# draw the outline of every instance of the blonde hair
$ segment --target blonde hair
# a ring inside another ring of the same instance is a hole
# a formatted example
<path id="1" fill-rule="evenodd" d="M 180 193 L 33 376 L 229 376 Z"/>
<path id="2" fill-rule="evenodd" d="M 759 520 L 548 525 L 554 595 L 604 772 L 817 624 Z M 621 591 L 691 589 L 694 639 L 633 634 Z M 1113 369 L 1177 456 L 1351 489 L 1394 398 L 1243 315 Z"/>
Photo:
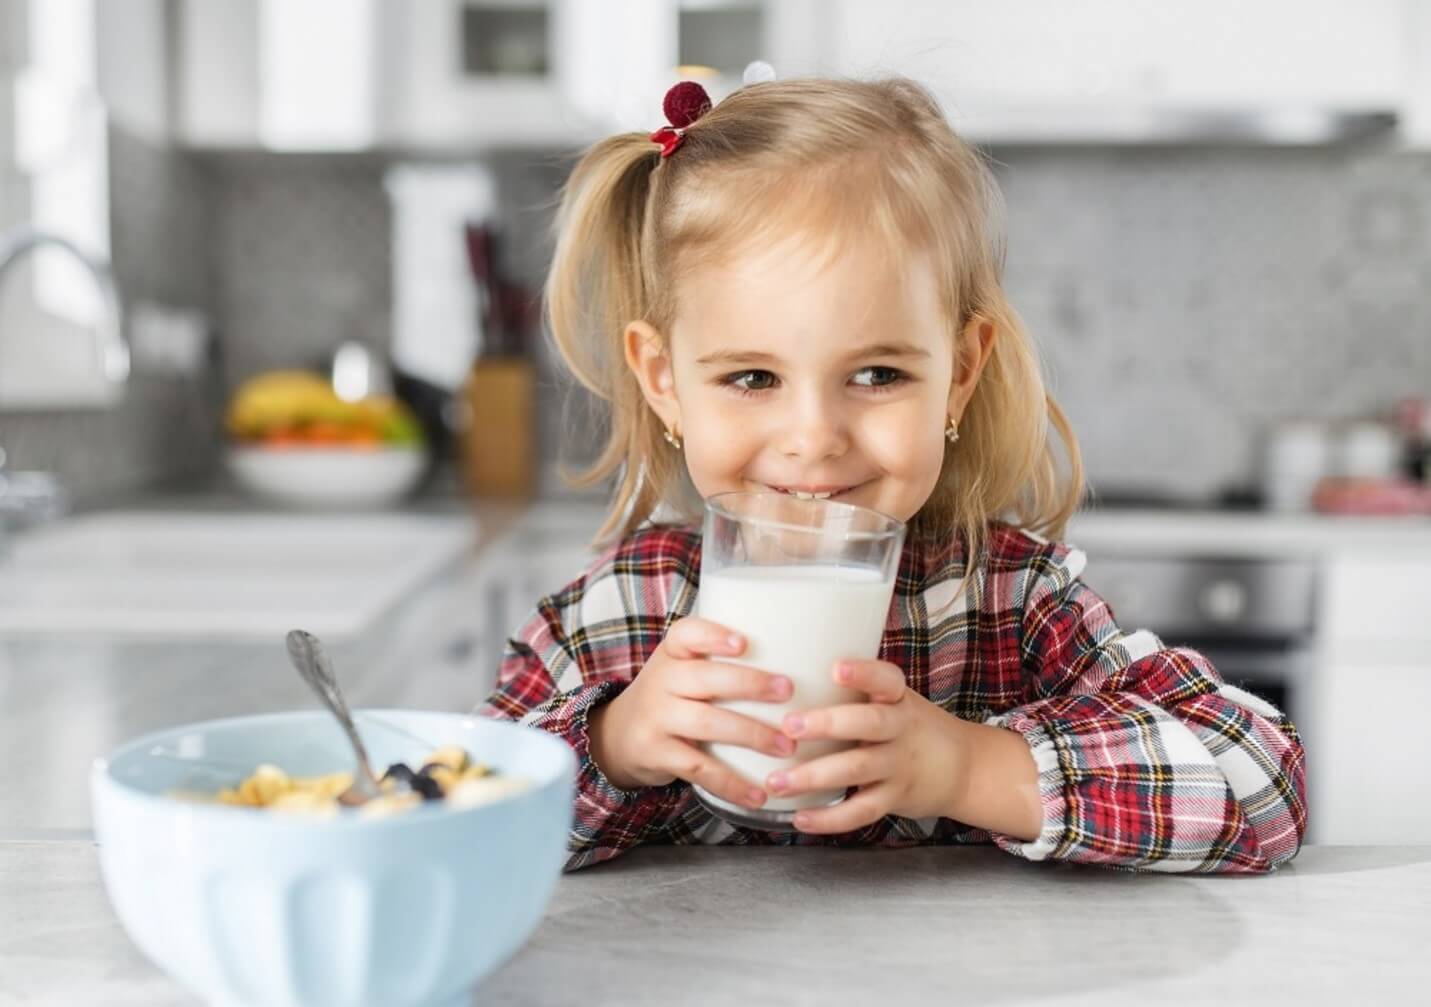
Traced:
<path id="1" fill-rule="evenodd" d="M 716 261 L 754 243 L 798 236 L 834 256 L 846 241 L 881 235 L 894 255 L 925 254 L 933 265 L 952 339 L 977 315 L 997 328 L 991 353 L 962 419 L 958 444 L 947 445 L 936 489 L 909 523 L 909 538 L 944 544 L 963 536 L 972 573 L 993 520 L 1003 520 L 1057 538 L 1081 500 L 1083 483 L 1078 445 L 1062 409 L 1046 391 L 1036 350 L 1002 289 L 1005 243 L 1002 196 L 981 153 L 954 134 L 932 96 L 915 82 L 898 77 L 872 81 L 805 79 L 754 84 L 735 91 L 687 128 L 680 149 L 664 160 L 646 133 L 623 133 L 598 142 L 583 155 L 565 184 L 556 221 L 556 249 L 544 296 L 549 327 L 561 356 L 579 381 L 610 407 L 605 447 L 588 469 L 567 478 L 577 486 L 591 486 L 620 471 L 612 508 L 597 536 L 599 542 L 629 535 L 683 484 L 684 468 L 624 360 L 623 334 L 630 321 L 644 319 L 663 334 L 671 332 L 681 276 L 705 262 Z M 1067 469 L 1061 472 L 1049 435 L 1051 426 L 1065 446 Z"/>

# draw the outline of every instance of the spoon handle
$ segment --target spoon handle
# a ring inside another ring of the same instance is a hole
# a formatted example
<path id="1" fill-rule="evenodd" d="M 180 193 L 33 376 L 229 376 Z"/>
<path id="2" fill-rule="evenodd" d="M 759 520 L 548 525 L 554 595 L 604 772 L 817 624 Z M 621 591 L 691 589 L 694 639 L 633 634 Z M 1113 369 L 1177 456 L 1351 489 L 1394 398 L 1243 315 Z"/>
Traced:
<path id="1" fill-rule="evenodd" d="M 340 722 L 359 757 L 359 765 L 370 781 L 376 783 L 366 751 L 338 686 L 328 658 L 317 638 L 303 630 L 295 629 L 287 634 L 286 641 L 290 657 L 304 679 Z"/>

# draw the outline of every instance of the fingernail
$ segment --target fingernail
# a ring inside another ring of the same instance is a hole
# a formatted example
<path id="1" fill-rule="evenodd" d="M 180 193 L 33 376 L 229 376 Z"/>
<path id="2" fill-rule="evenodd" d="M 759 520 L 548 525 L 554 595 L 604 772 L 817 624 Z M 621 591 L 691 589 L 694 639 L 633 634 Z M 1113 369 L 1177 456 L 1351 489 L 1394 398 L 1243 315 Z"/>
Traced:
<path id="1" fill-rule="evenodd" d="M 735 650 L 741 649 L 743 644 L 743 638 L 738 634 L 730 634 L 727 638 L 727 643 L 729 647 Z"/>
<path id="2" fill-rule="evenodd" d="M 770 686 L 773 694 L 778 698 L 784 698 L 790 695 L 793 691 L 793 684 L 790 679 L 783 676 L 778 676 L 773 679 Z"/>
<path id="3" fill-rule="evenodd" d="M 841 683 L 848 683 L 851 679 L 853 675 L 853 669 L 847 664 L 837 664 L 835 672 L 836 680 Z"/>
<path id="4" fill-rule="evenodd" d="M 770 775 L 767 780 L 767 784 L 771 790 L 778 793 L 786 790 L 789 784 L 788 776 L 783 772 L 778 772 Z"/>
<path id="5" fill-rule="evenodd" d="M 758 807 L 764 803 L 766 796 L 765 792 L 760 789 L 752 789 L 747 792 L 747 805 L 753 807 Z"/>
<path id="6" fill-rule="evenodd" d="M 788 756 L 794 754 L 796 747 L 796 743 L 791 739 L 781 733 L 774 741 L 774 746 L 779 755 L 784 756 Z"/>
<path id="7" fill-rule="evenodd" d="M 799 715 L 792 714 L 785 718 L 783 724 L 783 730 L 786 735 L 792 736 L 796 736 L 804 732 L 805 726 L 803 718 Z"/>
<path id="8" fill-rule="evenodd" d="M 801 813 L 797 813 L 794 817 L 792 823 L 796 829 L 802 830 L 809 827 L 811 820 L 807 814 Z"/>

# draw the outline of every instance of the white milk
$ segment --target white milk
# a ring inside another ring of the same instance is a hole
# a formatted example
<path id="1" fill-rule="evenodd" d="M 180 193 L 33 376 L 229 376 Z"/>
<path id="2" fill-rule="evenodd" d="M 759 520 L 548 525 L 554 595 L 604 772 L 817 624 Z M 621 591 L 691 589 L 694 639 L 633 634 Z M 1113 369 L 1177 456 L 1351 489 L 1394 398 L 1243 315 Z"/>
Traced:
<path id="1" fill-rule="evenodd" d="M 786 704 L 751 701 L 722 702 L 718 705 L 779 728 L 785 713 L 865 700 L 865 693 L 839 687 L 832 680 L 834 665 L 843 658 L 876 659 L 892 596 L 893 580 L 884 580 L 876 570 L 828 565 L 729 567 L 701 580 L 698 598 L 699 616 L 746 635 L 748 647 L 739 658 L 719 658 L 788 676 L 794 684 L 793 696 Z M 738 745 L 711 743 L 705 749 L 761 788 L 768 774 L 852 746 L 848 741 L 800 741 L 793 757 L 775 758 Z M 784 798 L 771 795 L 761 811 L 787 811 L 830 804 L 842 797 L 842 790 L 807 793 Z"/>

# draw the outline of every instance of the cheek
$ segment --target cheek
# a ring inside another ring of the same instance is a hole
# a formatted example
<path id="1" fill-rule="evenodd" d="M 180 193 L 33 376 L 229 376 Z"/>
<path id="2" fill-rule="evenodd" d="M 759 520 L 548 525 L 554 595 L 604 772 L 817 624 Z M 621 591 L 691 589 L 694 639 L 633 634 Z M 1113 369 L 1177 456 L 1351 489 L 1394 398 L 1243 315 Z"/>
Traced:
<path id="1" fill-rule="evenodd" d="M 683 424 L 691 432 L 684 441 L 685 460 L 693 483 L 704 497 L 718 491 L 738 488 L 742 471 L 758 453 L 762 444 L 756 425 L 735 415 L 729 405 L 712 396 L 698 394 L 683 399 Z"/>
<path id="2" fill-rule="evenodd" d="M 894 407 L 874 410 L 867 416 L 861 432 L 861 446 L 876 465 L 889 474 L 910 479 L 927 478 L 932 487 L 943 460 L 943 443 L 938 412 L 933 413 L 921 403 L 911 402 L 908 408 Z"/>

